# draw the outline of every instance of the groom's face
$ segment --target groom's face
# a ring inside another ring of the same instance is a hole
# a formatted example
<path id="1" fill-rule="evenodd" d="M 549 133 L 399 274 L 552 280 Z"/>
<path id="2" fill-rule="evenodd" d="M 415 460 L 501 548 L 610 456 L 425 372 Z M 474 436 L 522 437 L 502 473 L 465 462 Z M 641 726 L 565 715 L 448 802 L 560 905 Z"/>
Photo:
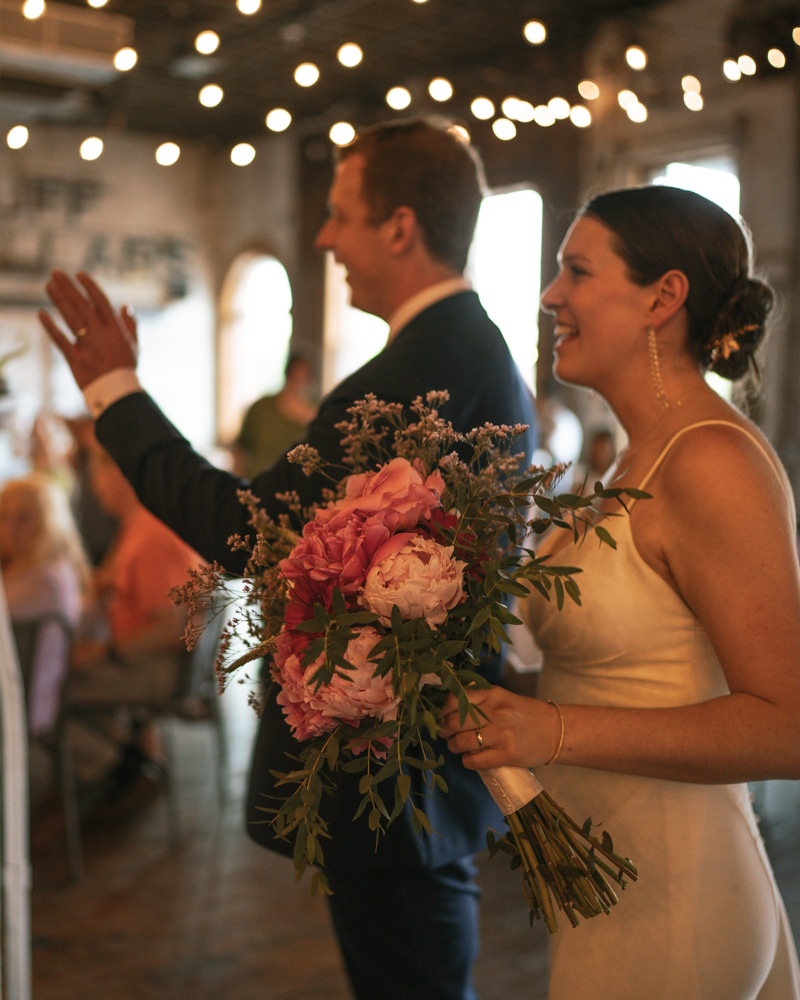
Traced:
<path id="1" fill-rule="evenodd" d="M 386 319 L 389 311 L 390 256 L 389 251 L 390 221 L 374 224 L 369 221 L 369 208 L 362 195 L 363 156 L 354 153 L 338 165 L 329 196 L 329 216 L 316 238 L 315 245 L 319 249 L 332 251 L 336 261 L 345 267 L 347 281 L 350 288 L 350 302 L 355 307 Z"/>

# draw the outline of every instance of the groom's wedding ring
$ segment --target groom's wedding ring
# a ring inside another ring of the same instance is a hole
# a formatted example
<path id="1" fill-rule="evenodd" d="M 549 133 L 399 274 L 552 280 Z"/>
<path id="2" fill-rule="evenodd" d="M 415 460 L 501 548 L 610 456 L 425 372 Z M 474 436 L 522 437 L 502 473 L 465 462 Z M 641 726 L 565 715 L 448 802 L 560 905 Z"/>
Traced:
<path id="1" fill-rule="evenodd" d="M 81 339 L 86 335 L 88 331 L 87 327 L 82 327 L 75 331 L 74 335 L 76 339 Z"/>
<path id="2" fill-rule="evenodd" d="M 484 740 L 480 728 L 475 729 L 475 735 L 479 750 L 482 749 L 484 745 Z"/>

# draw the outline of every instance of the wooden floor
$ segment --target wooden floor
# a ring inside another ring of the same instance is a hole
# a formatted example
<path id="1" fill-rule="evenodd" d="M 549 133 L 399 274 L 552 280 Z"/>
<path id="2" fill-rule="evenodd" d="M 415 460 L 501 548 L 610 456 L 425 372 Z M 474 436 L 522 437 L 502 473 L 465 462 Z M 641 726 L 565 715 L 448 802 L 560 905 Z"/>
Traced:
<path id="1" fill-rule="evenodd" d="M 291 864 L 250 843 L 242 830 L 242 794 L 253 721 L 238 688 L 222 697 L 232 738 L 228 802 L 221 808 L 216 792 L 212 734 L 206 723 L 180 724 L 178 767 L 183 836 L 179 847 L 168 847 L 165 802 L 156 799 L 133 821 L 103 829 L 94 825 L 85 831 L 85 877 L 79 885 L 67 885 L 61 840 L 55 835 L 38 840 L 33 852 L 33 1000 L 342 1000 L 351 998 L 322 900 L 309 895 L 307 882 L 295 886 Z M 481 858 L 483 949 L 475 972 L 481 1000 L 545 1000 L 547 933 L 540 925 L 530 928 L 517 877 L 499 858 L 491 863 Z M 771 824 L 768 846 L 797 937 L 800 931 L 800 810 L 791 818 Z M 781 789 L 770 788 L 773 799 Z"/>

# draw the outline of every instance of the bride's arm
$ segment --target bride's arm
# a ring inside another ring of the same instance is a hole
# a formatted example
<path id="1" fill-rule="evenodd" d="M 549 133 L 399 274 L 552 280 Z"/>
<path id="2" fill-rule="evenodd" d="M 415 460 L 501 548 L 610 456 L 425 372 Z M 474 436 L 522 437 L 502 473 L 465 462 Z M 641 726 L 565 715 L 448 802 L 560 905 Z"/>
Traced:
<path id="1" fill-rule="evenodd" d="M 657 502 L 663 562 L 679 593 L 708 633 L 726 676 L 731 694 L 699 704 L 676 708 L 632 709 L 561 705 L 566 728 L 558 762 L 683 781 L 711 783 L 777 778 L 800 779 L 800 575 L 795 547 L 795 514 L 787 483 L 746 435 L 724 428 L 707 428 L 693 434 L 692 447 L 676 447 L 658 480 Z M 451 750 L 464 753 L 465 767 L 480 768 L 511 764 L 535 766 L 550 760 L 560 738 L 558 713 L 549 704 L 494 688 L 471 696 L 491 720 L 481 725 L 483 749 L 478 752 L 474 721 L 459 726 L 454 701 L 447 704 L 444 720 Z"/>

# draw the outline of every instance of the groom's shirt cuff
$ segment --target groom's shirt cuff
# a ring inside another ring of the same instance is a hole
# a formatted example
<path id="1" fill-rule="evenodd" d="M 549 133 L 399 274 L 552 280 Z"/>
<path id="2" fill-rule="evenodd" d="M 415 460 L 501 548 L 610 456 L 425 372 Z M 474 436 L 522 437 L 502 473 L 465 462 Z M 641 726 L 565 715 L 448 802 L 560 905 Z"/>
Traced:
<path id="1" fill-rule="evenodd" d="M 118 368 L 107 373 L 87 384 L 83 391 L 83 395 L 91 416 L 96 419 L 109 407 L 118 400 L 134 392 L 142 391 L 142 387 L 134 368 Z"/>

